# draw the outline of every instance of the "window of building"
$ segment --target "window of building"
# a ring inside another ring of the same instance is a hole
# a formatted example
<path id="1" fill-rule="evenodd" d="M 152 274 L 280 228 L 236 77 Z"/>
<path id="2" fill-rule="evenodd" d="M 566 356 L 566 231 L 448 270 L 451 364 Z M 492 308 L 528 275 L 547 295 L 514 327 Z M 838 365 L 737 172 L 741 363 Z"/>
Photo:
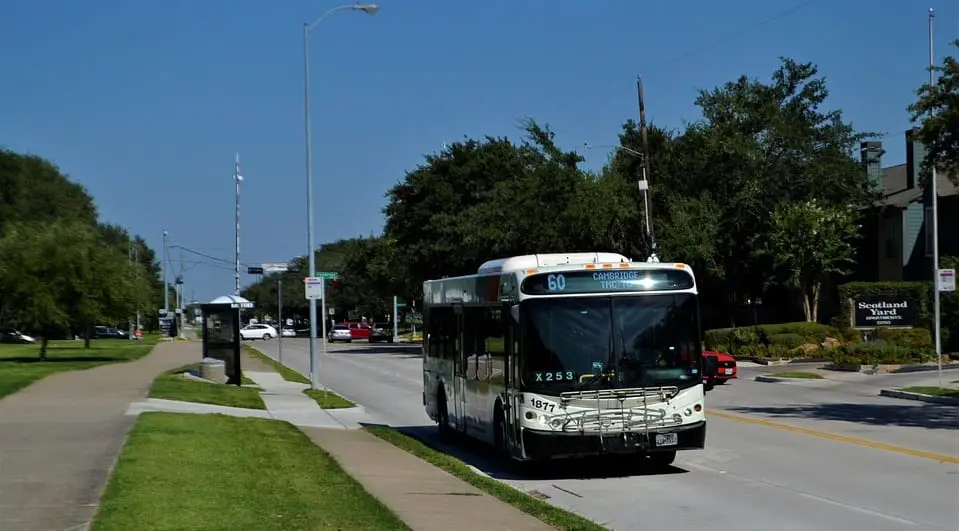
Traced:
<path id="1" fill-rule="evenodd" d="M 933 216 L 931 207 L 925 207 L 925 221 L 924 225 L 925 237 L 925 255 L 930 258 L 933 254 L 934 241 L 933 238 Z"/>

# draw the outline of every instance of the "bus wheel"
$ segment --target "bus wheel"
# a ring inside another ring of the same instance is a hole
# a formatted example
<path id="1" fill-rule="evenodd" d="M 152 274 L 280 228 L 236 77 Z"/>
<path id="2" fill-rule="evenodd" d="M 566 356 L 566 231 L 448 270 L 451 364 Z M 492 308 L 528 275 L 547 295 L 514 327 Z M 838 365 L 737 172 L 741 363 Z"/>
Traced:
<path id="1" fill-rule="evenodd" d="M 448 415 L 445 394 L 441 391 L 437 393 L 437 405 L 438 411 L 437 415 L 438 423 L 438 431 L 441 439 L 448 440 L 451 435 L 448 419 Z"/>
<path id="2" fill-rule="evenodd" d="M 494 438 L 496 451 L 504 455 L 508 455 L 509 452 L 506 435 L 506 429 L 505 416 L 501 408 L 497 407 L 494 416 Z"/>
<path id="3" fill-rule="evenodd" d="M 653 452 L 648 454 L 648 464 L 655 469 L 661 469 L 670 466 L 674 461 L 676 457 L 676 450 L 671 451 Z"/>

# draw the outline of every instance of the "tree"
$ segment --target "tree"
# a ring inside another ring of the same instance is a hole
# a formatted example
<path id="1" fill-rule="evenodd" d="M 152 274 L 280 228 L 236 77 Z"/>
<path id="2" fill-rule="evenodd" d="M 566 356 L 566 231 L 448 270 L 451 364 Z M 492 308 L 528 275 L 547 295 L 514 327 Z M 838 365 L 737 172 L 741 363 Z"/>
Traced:
<path id="1" fill-rule="evenodd" d="M 768 260 L 757 260 L 757 235 L 772 230 L 769 213 L 782 203 L 803 203 L 814 200 L 824 207 L 850 209 L 869 204 L 877 197 L 854 153 L 860 142 L 873 135 L 858 132 L 843 119 L 841 111 L 824 109 L 829 92 L 815 65 L 784 58 L 767 83 L 743 77 L 712 90 L 701 90 L 696 102 L 704 118 L 688 125 L 683 133 L 650 135 L 651 183 L 655 232 L 663 241 L 662 259 L 688 262 L 699 268 L 708 286 L 720 286 L 731 317 L 741 301 L 760 294 L 766 286 L 762 279 L 775 277 L 776 264 Z M 623 145 L 635 143 L 635 128 L 627 122 L 622 138 Z"/>
<path id="2" fill-rule="evenodd" d="M 397 287 L 402 284 L 403 271 L 396 262 L 396 249 L 394 242 L 384 237 L 371 237 L 354 240 L 343 264 L 342 288 L 344 299 L 353 301 L 353 309 L 358 310 L 361 314 L 379 321 L 383 316 L 392 314 L 392 296 L 397 293 Z"/>
<path id="3" fill-rule="evenodd" d="M 94 227 L 85 222 L 59 221 L 9 224 L 0 241 L 0 290 L 9 303 L 7 317 L 22 326 L 39 331 L 42 339 L 40 357 L 45 359 L 49 338 L 68 329 L 85 332 L 89 348 L 89 330 L 101 319 L 124 320 L 130 315 L 140 286 L 135 279 L 131 265 L 115 247 L 104 242 Z"/>
<path id="4" fill-rule="evenodd" d="M 823 282 L 830 274 L 845 275 L 849 273 L 849 266 L 854 263 L 852 241 L 858 237 L 859 227 L 856 222 L 854 213 L 845 208 L 820 204 L 815 199 L 801 203 L 782 203 L 773 213 L 769 231 L 757 236 L 758 242 L 755 254 L 771 257 L 778 275 L 786 285 L 799 291 L 806 321 L 814 322 L 818 320 L 819 304 Z"/>
<path id="5" fill-rule="evenodd" d="M 58 221 L 50 223 L 9 223 L 0 239 L 0 256 L 5 257 L 0 262 L 0 289 L 7 303 L 6 318 L 30 330 L 40 331 L 41 340 L 40 359 L 45 359 L 49 337 L 70 326 L 70 314 L 64 301 L 76 278 L 74 267 L 64 249 L 72 244 L 74 234 L 83 226 Z"/>
<path id="6" fill-rule="evenodd" d="M 408 273 L 403 295 L 414 296 L 419 293 L 423 280 L 473 273 L 484 261 L 504 256 L 537 252 L 572 250 L 590 240 L 587 229 L 581 225 L 585 213 L 567 208 L 595 178 L 577 169 L 581 156 L 573 152 L 564 152 L 555 145 L 553 132 L 527 119 L 523 124 L 526 139 L 518 145 L 505 138 L 490 138 L 455 143 L 441 154 L 426 156 L 426 163 L 407 173 L 404 180 L 390 190 L 385 211 L 387 219 L 384 236 L 395 242 L 399 260 L 406 264 Z"/>
<path id="7" fill-rule="evenodd" d="M 959 62 L 954 56 L 946 56 L 941 66 L 934 67 L 939 76 L 934 86 L 926 84 L 917 90 L 918 99 L 907 108 L 913 122 L 920 121 L 920 125 L 918 138 L 928 149 L 923 165 L 928 172 L 935 163 L 935 167 L 945 170 L 955 182 L 959 184 Z M 950 43 L 959 49 L 959 38 Z"/>
<path id="8" fill-rule="evenodd" d="M 70 181 L 56 166 L 41 157 L 20 154 L 10 151 L 0 149 L 0 232 L 7 223 L 26 222 L 44 222 L 64 219 L 95 224 L 97 219 L 97 212 L 92 198 L 83 186 Z"/>

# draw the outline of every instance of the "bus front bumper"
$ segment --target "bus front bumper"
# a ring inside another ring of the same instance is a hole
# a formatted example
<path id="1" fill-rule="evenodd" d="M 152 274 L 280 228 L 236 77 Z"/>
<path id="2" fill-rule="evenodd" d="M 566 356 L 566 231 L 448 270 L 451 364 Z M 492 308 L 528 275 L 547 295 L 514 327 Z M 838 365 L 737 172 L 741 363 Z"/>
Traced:
<path id="1" fill-rule="evenodd" d="M 522 438 L 526 459 L 533 460 L 624 454 L 641 454 L 654 452 L 699 449 L 703 449 L 705 445 L 706 421 L 664 429 L 650 429 L 648 434 L 643 430 L 585 434 L 556 432 L 527 429 L 522 430 Z M 656 435 L 675 434 L 675 441 L 669 440 L 664 441 Z M 671 444 L 657 445 L 657 442 L 666 442 Z"/>

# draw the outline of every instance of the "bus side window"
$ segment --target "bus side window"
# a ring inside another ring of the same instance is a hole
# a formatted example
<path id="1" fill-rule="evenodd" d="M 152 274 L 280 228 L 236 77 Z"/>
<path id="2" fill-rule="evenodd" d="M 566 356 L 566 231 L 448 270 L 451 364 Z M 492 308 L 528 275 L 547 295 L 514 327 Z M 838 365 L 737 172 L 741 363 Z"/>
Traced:
<path id="1" fill-rule="evenodd" d="M 506 360 L 505 330 L 503 325 L 501 308 L 486 308 L 485 328 L 485 347 L 486 354 L 490 357 L 487 379 L 498 383 L 503 384 L 505 380 Z"/>
<path id="2" fill-rule="evenodd" d="M 482 337 L 482 310 L 478 308 L 466 307 L 463 312 L 463 345 L 466 363 L 465 377 L 469 380 L 481 380 L 478 368 L 477 360 L 483 354 L 481 345 Z"/>
<path id="3" fill-rule="evenodd" d="M 430 310 L 428 327 L 429 333 L 429 356 L 433 358 L 447 360 L 453 359 L 455 351 L 456 318 L 452 308 L 446 307 L 436 307 Z"/>

